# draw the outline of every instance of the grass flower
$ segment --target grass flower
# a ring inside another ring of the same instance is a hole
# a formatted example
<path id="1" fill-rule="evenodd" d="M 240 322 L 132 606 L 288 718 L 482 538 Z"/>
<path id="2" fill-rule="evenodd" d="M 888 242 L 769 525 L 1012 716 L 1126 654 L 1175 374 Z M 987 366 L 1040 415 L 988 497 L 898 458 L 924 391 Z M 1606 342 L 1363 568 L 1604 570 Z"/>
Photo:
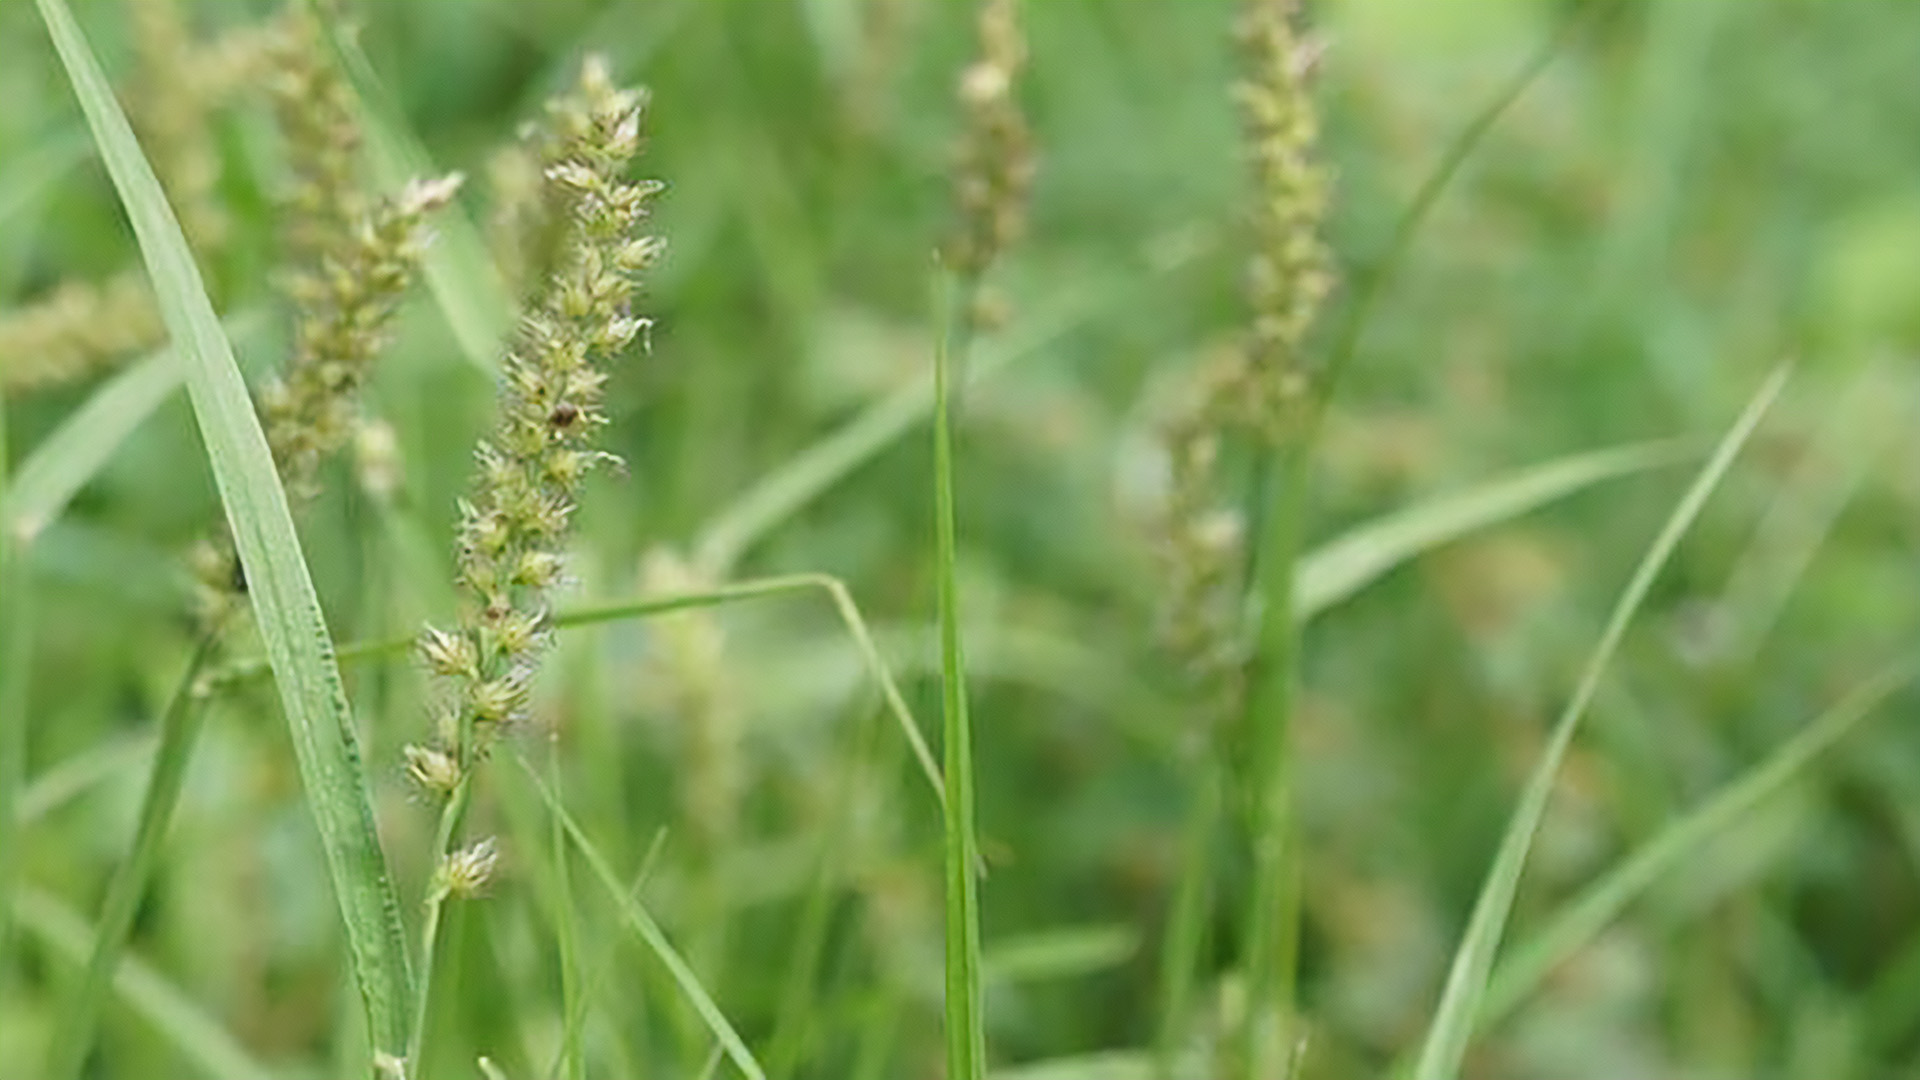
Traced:
<path id="1" fill-rule="evenodd" d="M 959 222 L 943 253 L 948 266 L 974 295 L 975 309 L 964 313 L 970 319 L 985 313 L 994 305 L 979 295 L 978 283 L 990 266 L 1021 236 L 1035 168 L 1032 137 L 1016 96 L 1018 78 L 1027 58 L 1013 0 L 985 0 L 977 17 L 979 55 L 961 74 L 957 91 L 965 123 L 954 174 L 954 201 Z"/>
<path id="2" fill-rule="evenodd" d="M 462 504 L 458 550 L 459 582 L 469 601 L 467 615 L 454 631 L 426 630 L 419 646 L 430 668 L 450 686 L 449 702 L 437 729 L 438 751 L 452 757 L 464 775 L 473 765 L 489 733 L 524 714 L 530 681 L 548 638 L 548 596 L 563 578 L 564 544 L 579 487 L 588 470 L 609 457 L 592 448 L 592 433 L 606 421 L 601 402 L 608 365 L 644 334 L 649 321 L 631 312 L 637 274 L 658 258 L 662 242 L 641 232 L 657 183 L 626 180 L 626 169 L 639 148 L 643 98 L 638 92 L 614 87 L 602 60 L 588 60 L 572 93 L 549 105 L 543 136 L 546 191 L 565 230 L 554 268 L 523 320 L 517 340 L 502 364 L 498 422 L 476 451 L 478 469 L 471 498 Z"/>

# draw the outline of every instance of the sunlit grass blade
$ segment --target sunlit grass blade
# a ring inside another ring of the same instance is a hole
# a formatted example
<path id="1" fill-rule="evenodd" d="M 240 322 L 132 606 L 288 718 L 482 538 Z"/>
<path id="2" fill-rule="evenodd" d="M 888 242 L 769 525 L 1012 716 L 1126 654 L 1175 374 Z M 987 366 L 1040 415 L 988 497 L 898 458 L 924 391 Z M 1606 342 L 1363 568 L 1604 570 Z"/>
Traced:
<path id="1" fill-rule="evenodd" d="M 496 352 L 512 321 L 515 308 L 501 274 L 475 225 L 458 200 L 435 214 L 434 239 L 423 260 L 426 283 L 465 359 L 491 378 L 497 368 Z M 361 122 L 373 168 L 384 189 L 397 190 L 411 179 L 441 174 L 418 139 L 409 129 L 401 109 L 392 99 L 344 21 L 323 11 L 316 14 L 327 30 L 328 39 L 359 101 Z"/>
<path id="2" fill-rule="evenodd" d="M 1100 924 L 1059 928 L 1002 939 L 985 948 L 982 955 L 982 975 L 985 980 L 1011 983 L 1039 982 L 1080 977 L 1119 967 L 1138 953 L 1141 935 L 1135 928 L 1122 924 Z"/>
<path id="3" fill-rule="evenodd" d="M 517 758 L 526 778 L 561 825 L 613 902 L 625 923 L 666 968 L 672 979 L 723 1048 L 735 1067 L 750 1080 L 766 1080 L 764 1071 L 737 1032 L 645 907 L 631 894 L 610 865 L 528 760 Z"/>
<path id="4" fill-rule="evenodd" d="M 173 348 L 164 346 L 115 375 L 90 395 L 86 402 L 41 442 L 21 464 L 3 500 L 5 525 L 18 538 L 30 541 L 61 514 L 74 496 L 99 473 L 129 435 L 170 398 L 186 374 Z M 254 311 L 228 320 L 224 326 L 236 340 L 249 336 L 265 324 L 264 316 Z"/>
<path id="5" fill-rule="evenodd" d="M 1293 608 L 1297 621 L 1306 621 L 1349 598 L 1396 567 L 1455 540 L 1498 525 L 1608 480 L 1666 466 L 1684 459 L 1691 452 L 1679 441 L 1661 440 L 1584 452 L 1532 466 L 1467 488 L 1429 498 L 1352 529 L 1304 554 L 1299 562 Z"/>
<path id="6" fill-rule="evenodd" d="M 331 641 L 267 444 L 243 381 L 177 222 L 104 76 L 63 0 L 37 2 L 135 232 L 170 338 L 183 359 L 191 400 L 248 584 L 249 595 L 290 726 L 306 797 L 318 827 L 375 1049 L 397 1055 L 405 1046 L 412 988 L 397 902 L 374 825 L 371 797 L 351 717 L 332 653 Z"/>
<path id="7" fill-rule="evenodd" d="M 570 872 L 566 831 L 559 814 L 549 811 L 552 871 L 549 876 L 553 891 L 553 920 L 562 984 L 562 1015 L 570 1021 L 564 1026 L 560 1047 L 562 1075 L 566 1080 L 584 1080 L 586 1074 L 581 1028 L 571 1020 L 584 1009 L 578 930 Z M 556 796 L 560 789 L 557 745 L 549 745 L 549 782 Z"/>
<path id="8" fill-rule="evenodd" d="M 177 987 L 136 957 L 122 956 L 113 974 L 112 987 L 121 1000 L 205 1076 L 219 1080 L 262 1080 L 277 1074 L 259 1062 L 229 1033 Z M 20 928 L 44 943 L 54 955 L 76 967 L 85 963 L 93 949 L 92 932 L 80 915 L 53 896 L 31 887 L 21 889 L 16 902 Z"/>
<path id="9" fill-rule="evenodd" d="M 1758 805 L 1807 773 L 1815 762 L 1920 672 L 1920 662 L 1906 657 L 1875 674 L 1839 700 L 1759 763 L 1686 815 L 1674 821 L 1561 908 L 1546 928 L 1514 949 L 1510 958 L 1494 969 L 1480 1010 L 1479 1025 L 1492 1026 L 1525 1000 L 1554 969 L 1593 940 L 1626 908 L 1664 875 L 1740 821 Z"/>
<path id="10" fill-rule="evenodd" d="M 1662 568 L 1782 388 L 1788 373 L 1784 366 L 1770 375 L 1723 438 L 1650 545 L 1619 599 L 1523 791 L 1489 871 L 1452 964 L 1443 993 L 1414 1069 L 1414 1080 L 1452 1080 L 1456 1077 L 1472 1032 L 1530 848 L 1545 812 L 1562 760 L 1614 654 Z"/>
<path id="11" fill-rule="evenodd" d="M 960 638 L 956 557 L 956 519 L 949 348 L 956 333 L 951 286 L 943 281 L 935 335 L 933 425 L 936 561 L 943 695 L 945 922 L 945 1016 L 948 1080 L 981 1080 L 986 1071 L 978 900 L 978 853 L 975 822 L 971 724 L 968 709 L 965 668 Z"/>
<path id="12" fill-rule="evenodd" d="M 156 866 L 207 703 L 198 686 L 199 675 L 217 643 L 211 633 L 198 644 L 160 718 L 159 742 L 138 816 L 135 835 L 126 857 L 119 862 L 109 880 L 93 950 L 81 981 L 62 1012 L 49 1051 L 46 1075 L 51 1080 L 79 1077 L 94 1043 L 95 1026 L 111 979 L 131 931 L 138 906 Z"/>

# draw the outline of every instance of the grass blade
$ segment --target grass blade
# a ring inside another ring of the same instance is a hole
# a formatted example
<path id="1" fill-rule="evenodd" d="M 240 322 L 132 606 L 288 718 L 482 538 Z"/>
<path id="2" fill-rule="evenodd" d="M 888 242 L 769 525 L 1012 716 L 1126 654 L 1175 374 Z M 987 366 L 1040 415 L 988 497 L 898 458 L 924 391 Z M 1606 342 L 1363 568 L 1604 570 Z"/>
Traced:
<path id="1" fill-rule="evenodd" d="M 600 851 L 583 832 L 531 763 L 517 756 L 524 775 L 559 822 L 615 904 L 625 922 L 662 964 L 736 1067 L 751 1080 L 767 1080 L 761 1066 L 691 969 L 644 906 L 629 892 Z"/>
<path id="2" fill-rule="evenodd" d="M 96 476 L 122 444 L 179 386 L 185 373 L 173 348 L 164 346 L 109 379 L 24 460 L 0 504 L 4 509 L 5 527 L 24 542 L 31 542 L 46 526 L 59 517 L 73 497 Z M 236 338 L 248 337 L 266 324 L 262 313 L 251 312 L 226 321 L 226 331 Z"/>
<path id="3" fill-rule="evenodd" d="M 18 823 L 23 826 L 38 820 L 107 779 L 146 761 L 153 755 L 157 742 L 155 737 L 143 734 L 136 736 L 124 736 L 100 744 L 72 756 L 38 775 L 22 789 L 16 803 Z"/>
<path id="4" fill-rule="evenodd" d="M 1827 709 L 1761 762 L 1682 818 L 1670 824 L 1566 905 L 1544 930 L 1513 951 L 1512 958 L 1496 967 L 1480 1009 L 1479 1024 L 1492 1025 L 1510 1013 L 1559 965 L 1591 941 L 1628 906 L 1665 873 L 1739 821 L 1743 815 L 1797 779 L 1889 697 L 1920 673 L 1920 662 L 1908 657 L 1884 668 Z"/>
<path id="5" fill-rule="evenodd" d="M 205 1075 L 216 1080 L 260 1080 L 277 1074 L 254 1059 L 239 1042 L 178 988 L 136 957 L 122 956 L 113 973 L 112 986 L 123 1002 Z M 20 928 L 42 941 L 53 953 L 76 966 L 84 963 L 94 948 L 92 933 L 81 916 L 56 898 L 37 889 L 23 887 L 16 901 Z"/>
<path id="6" fill-rule="evenodd" d="M 0 226 L 44 196 L 68 172 L 88 156 L 89 142 L 84 132 L 76 129 L 60 131 L 44 138 L 35 146 L 14 156 L 0 173 Z"/>
<path id="7" fill-rule="evenodd" d="M 200 673 L 216 646 L 216 635 L 208 633 L 196 648 L 161 717 L 159 742 L 138 816 L 134 842 L 110 878 L 93 948 L 81 982 L 60 1017 L 49 1051 L 47 1076 L 56 1080 L 79 1076 L 93 1045 L 96 1022 L 109 984 L 132 929 L 139 902 L 145 893 L 160 853 L 207 704 L 198 684 Z"/>
<path id="8" fill-rule="evenodd" d="M 1545 811 L 1563 757 L 1613 655 L 1662 568 L 1785 383 L 1788 371 L 1784 366 L 1772 373 L 1724 436 L 1643 557 L 1621 595 L 1569 701 L 1553 729 L 1548 744 L 1528 780 L 1488 874 L 1451 967 L 1443 994 L 1415 1067 L 1414 1080 L 1452 1080 L 1458 1074 L 1532 842 Z"/>
<path id="9" fill-rule="evenodd" d="M 1660 440 L 1582 452 L 1525 468 L 1459 492 L 1449 492 L 1424 500 L 1361 525 L 1303 555 L 1299 565 L 1293 608 L 1296 620 L 1303 623 L 1346 600 L 1388 572 L 1422 554 L 1483 529 L 1493 527 L 1606 480 L 1663 467 L 1683 459 L 1689 452 L 1679 440 Z"/>
<path id="10" fill-rule="evenodd" d="M 949 346 L 958 321 L 944 288 L 935 348 L 933 422 L 938 597 L 943 693 L 944 812 L 946 900 L 945 923 L 945 1019 L 948 1080 L 983 1080 L 985 1059 L 980 940 L 971 732 L 960 638 L 956 570 L 956 526 Z"/>
<path id="11" fill-rule="evenodd" d="M 405 1046 L 412 987 L 396 898 L 375 830 L 370 792 L 330 638 L 263 432 L 185 239 L 108 83 L 63 0 L 36 0 L 93 133 L 97 147 L 130 218 L 172 342 L 185 363 L 189 392 L 249 587 L 249 594 L 292 734 L 306 798 L 318 826 L 374 1048 L 395 1055 Z"/>

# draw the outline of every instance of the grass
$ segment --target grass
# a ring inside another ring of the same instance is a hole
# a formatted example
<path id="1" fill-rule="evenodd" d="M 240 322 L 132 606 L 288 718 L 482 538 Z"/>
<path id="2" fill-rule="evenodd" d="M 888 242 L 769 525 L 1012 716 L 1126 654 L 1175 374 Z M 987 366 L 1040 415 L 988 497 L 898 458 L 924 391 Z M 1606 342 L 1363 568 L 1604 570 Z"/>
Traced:
<path id="1" fill-rule="evenodd" d="M 39 8 L 133 227 L 171 339 L 187 371 L 187 384 L 246 577 L 250 597 L 291 728 L 309 804 L 326 849 L 330 874 L 345 925 L 371 1040 L 376 1049 L 397 1054 L 406 1047 L 411 978 L 398 916 L 398 904 L 376 833 L 367 781 L 328 633 L 282 490 L 248 391 L 177 223 L 100 67 L 62 0 L 41 0 Z"/>
<path id="2" fill-rule="evenodd" d="M 1416 1080 L 1446 1080 L 1457 1074 L 1465 1054 L 1526 863 L 1563 762 L 1580 723 L 1600 686 L 1602 677 L 1662 569 L 1785 384 L 1788 372 L 1784 367 L 1772 373 L 1717 446 L 1646 551 L 1616 603 L 1573 692 L 1556 722 L 1515 808 L 1453 960 L 1443 994 L 1412 1074 Z"/>
<path id="3" fill-rule="evenodd" d="M 1220 476 L 1263 475 L 1244 508 L 1262 639 L 1243 686 L 1256 740 L 1214 745 L 1189 675 L 1162 647 L 1157 433 L 1181 384 L 1244 333 L 1247 195 L 1233 101 L 1235 0 L 1017 5 L 1028 56 L 1017 91 L 1039 164 L 1026 234 L 992 268 L 993 304 L 970 303 L 981 282 L 931 282 L 926 251 L 951 230 L 958 83 L 978 45 L 970 4 L 314 4 L 352 89 L 368 188 L 455 168 L 467 177 L 360 405 L 370 427 L 290 517 L 253 415 L 290 343 L 280 276 L 286 157 L 263 84 L 180 130 L 138 79 L 156 28 L 88 5 L 0 6 L 0 974 L 0 1076 L 572 1080 L 603 1076 L 1196 1080 L 1251 1071 L 1306 1079 L 1898 1073 L 1920 1028 L 1920 773 L 1910 726 L 1920 579 L 1912 575 L 1914 312 L 1920 14 L 1896 6 L 1307 4 L 1339 283 L 1312 348 L 1336 390 L 1286 457 L 1227 446 Z M 516 311 L 499 269 L 529 265 L 497 213 L 512 185 L 491 163 L 592 49 L 650 94 L 643 171 L 668 183 L 650 227 L 671 245 L 633 305 L 657 324 L 614 368 L 596 442 L 623 462 L 584 485 L 548 621 L 552 651 L 452 818 L 409 780 L 406 755 L 447 704 L 410 631 L 461 619 L 454 538 Z M 149 263 L 172 342 L 62 385 L 8 383 L 9 349 L 66 346 L 24 320 L 64 286 L 126 279 Z M 243 550 L 250 607 L 202 657 L 183 552 L 224 516 Z M 253 5 L 181 0 L 195 69 L 217 77 L 269 14 Z M 163 206 L 182 169 L 211 168 L 225 232 L 187 253 Z M 492 836 L 500 863 L 479 894 L 429 905 L 439 849 Z"/>
<path id="4" fill-rule="evenodd" d="M 936 574 L 940 639 L 943 733 L 945 912 L 945 1015 L 947 1076 L 962 1080 L 982 1080 L 986 1071 L 979 903 L 979 855 L 976 834 L 973 739 L 961 638 L 958 589 L 953 390 L 951 381 L 957 361 L 951 351 L 970 337 L 958 328 L 967 321 L 956 309 L 955 285 L 942 281 L 934 347 L 933 485 L 935 500 Z"/>

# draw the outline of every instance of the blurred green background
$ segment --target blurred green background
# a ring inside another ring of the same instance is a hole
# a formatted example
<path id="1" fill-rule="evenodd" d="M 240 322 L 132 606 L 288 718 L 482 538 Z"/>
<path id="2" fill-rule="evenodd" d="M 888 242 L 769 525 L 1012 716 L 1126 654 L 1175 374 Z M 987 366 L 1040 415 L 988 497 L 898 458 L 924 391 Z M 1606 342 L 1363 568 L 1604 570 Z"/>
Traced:
<path id="1" fill-rule="evenodd" d="M 1514 936 L 1903 649 L 1919 623 L 1914 347 L 1920 343 L 1920 7 L 1900 0 L 1667 0 L 1593 11 L 1466 163 L 1383 296 L 1327 429 L 1312 538 L 1533 462 L 1633 440 L 1719 431 L 1781 358 L 1798 360 L 1787 394 L 1656 588 L 1569 760 L 1519 898 Z M 1194 710 L 1152 636 L 1160 589 L 1147 530 L 1154 425 L 1183 374 L 1239 330 L 1243 172 L 1231 98 L 1233 5 L 1220 0 L 1026 0 L 1028 108 L 1040 161 L 1030 233 L 998 276 L 1010 321 L 981 351 L 1032 342 L 965 388 L 960 463 L 961 586 L 974 683 L 992 1054 L 1008 1068 L 1151 1043 L 1159 936 L 1179 860 Z M 943 0 L 392 0 L 356 4 L 365 49 L 437 164 L 470 173 L 466 210 L 488 219 L 488 158 L 593 49 L 653 94 L 642 173 L 667 182 L 656 222 L 670 255 L 646 285 L 654 342 L 614 377 L 606 441 L 627 463 L 583 498 L 573 597 L 602 599 L 700 583 L 699 547 L 754 485 L 929 368 L 929 254 L 948 226 L 954 78 L 972 50 L 971 5 Z M 934 1077 L 940 1071 L 940 818 L 826 602 L 798 597 L 562 634 L 525 744 L 555 743 L 565 799 L 624 874 L 662 837 L 643 895 L 757 1048 L 802 1015 L 796 1076 Z M 1418 1038 L 1514 797 L 1629 571 L 1685 483 L 1685 467 L 1628 477 L 1431 553 L 1312 623 L 1303 668 L 1306 1078 L 1378 1077 Z M 1474 1077 L 1903 1076 L 1920 1041 L 1920 744 L 1910 693 L 1647 897 L 1472 1050 Z M 110 777 L 28 824 L 21 881 L 88 914 L 133 828 L 142 743 L 191 646 L 182 553 L 219 511 L 184 397 L 147 422 L 34 548 L 29 778 L 126 746 Z M 223 697 L 203 733 L 133 950 L 256 1057 L 292 1077 L 336 1076 L 361 1039 L 328 883 L 273 693 L 257 685 Z M 1305 14 L 1326 45 L 1319 90 L 1336 199 L 1328 234 L 1346 279 L 1376 264 L 1407 200 L 1463 125 L 1584 5 L 1542 0 L 1323 0 Z M 303 533 L 337 640 L 392 636 L 451 609 L 451 526 L 493 395 L 419 289 L 369 400 L 398 433 L 407 496 L 400 526 L 339 473 Z M 928 440 L 917 425 L 741 550 L 734 577 L 817 569 L 846 579 L 929 733 L 938 730 Z M 500 771 L 478 814 L 503 835 L 504 876 L 462 929 L 463 988 L 443 1029 L 517 1078 L 544 1076 L 563 1021 L 537 847 L 545 826 Z M 596 891 L 575 883 L 596 991 L 587 1029 L 592 1076 L 694 1076 L 707 1059 L 705 1035 Z M 25 301 L 67 277 L 102 278 L 136 258 L 105 173 L 79 157 L 53 181 L 19 182 L 0 203 L 0 297 Z M 404 659 L 348 669 L 403 896 L 420 896 L 432 821 L 406 788 L 399 749 L 427 729 L 424 676 Z M 229 311 L 270 300 L 277 147 L 260 103 L 243 99 L 216 127 L 232 241 L 205 269 Z M 81 131 L 78 110 L 30 4 L 0 3 L 0 176 Z M 33 1076 L 74 967 L 43 935 L 18 928 L 0 982 L 0 1076 Z M 196 1076 L 173 1038 L 124 1005 L 112 1009 L 92 1076 Z M 82 383 L 8 400 L 7 459 L 17 462 L 88 396 Z M 119 4 L 75 5 L 111 72 L 132 54 Z M 270 15 L 264 4 L 186 0 L 202 37 Z M 1207 968 L 1205 1009 L 1232 998 L 1222 943 Z M 279 362 L 272 332 L 240 350 L 254 371 Z M 793 976 L 811 925 L 822 948 L 817 976 Z"/>

